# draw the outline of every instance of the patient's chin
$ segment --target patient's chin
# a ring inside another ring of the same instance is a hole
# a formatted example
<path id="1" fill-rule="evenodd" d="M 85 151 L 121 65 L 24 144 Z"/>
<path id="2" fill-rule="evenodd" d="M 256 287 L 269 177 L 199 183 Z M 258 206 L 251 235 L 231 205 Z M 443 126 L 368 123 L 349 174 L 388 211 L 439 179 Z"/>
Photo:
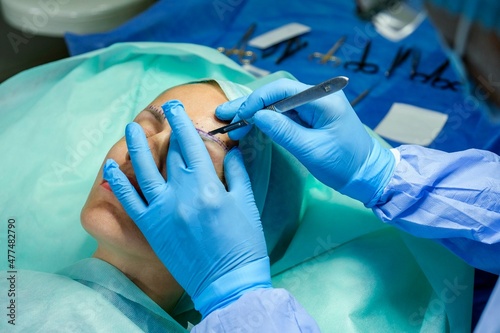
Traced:
<path id="1" fill-rule="evenodd" d="M 139 254 L 150 255 L 153 253 L 145 238 L 139 229 L 126 213 L 110 203 L 101 201 L 97 202 L 88 201 L 83 208 L 80 215 L 82 227 L 98 242 L 99 246 L 104 245 L 119 252 L 125 253 L 129 252 L 133 255 L 141 255 Z"/>
<path id="2" fill-rule="evenodd" d="M 120 213 L 116 212 L 116 208 L 110 203 L 106 202 L 100 202 L 96 203 L 88 201 L 82 209 L 80 217 L 82 225 L 87 232 L 94 236 L 95 231 L 110 229 L 113 224 L 117 223 Z"/>

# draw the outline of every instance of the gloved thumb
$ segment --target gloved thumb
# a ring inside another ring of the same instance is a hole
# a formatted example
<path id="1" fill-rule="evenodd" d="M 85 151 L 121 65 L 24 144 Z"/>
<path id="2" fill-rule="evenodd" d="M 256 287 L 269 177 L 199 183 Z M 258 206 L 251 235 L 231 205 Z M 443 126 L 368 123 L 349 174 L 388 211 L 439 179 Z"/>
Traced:
<path id="1" fill-rule="evenodd" d="M 306 132 L 310 130 L 298 124 L 286 116 L 277 112 L 265 110 L 260 110 L 254 116 L 254 123 L 257 127 L 274 141 L 296 156 L 300 156 L 300 152 L 303 150 L 304 144 L 304 140 L 300 138 L 307 138 L 308 136 Z"/>

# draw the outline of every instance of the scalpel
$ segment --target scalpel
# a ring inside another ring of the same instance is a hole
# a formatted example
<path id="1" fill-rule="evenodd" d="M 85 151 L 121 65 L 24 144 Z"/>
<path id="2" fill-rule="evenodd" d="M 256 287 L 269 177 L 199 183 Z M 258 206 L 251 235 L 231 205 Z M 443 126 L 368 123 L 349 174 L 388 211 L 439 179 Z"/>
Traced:
<path id="1" fill-rule="evenodd" d="M 336 92 L 344 88 L 348 83 L 349 79 L 344 76 L 338 76 L 307 89 L 295 95 L 286 98 L 264 108 L 265 109 L 272 110 L 281 113 L 288 111 L 300 106 Z M 222 133 L 227 133 L 238 128 L 248 125 L 251 122 L 247 120 L 241 120 L 239 121 L 208 132 L 211 135 Z"/>

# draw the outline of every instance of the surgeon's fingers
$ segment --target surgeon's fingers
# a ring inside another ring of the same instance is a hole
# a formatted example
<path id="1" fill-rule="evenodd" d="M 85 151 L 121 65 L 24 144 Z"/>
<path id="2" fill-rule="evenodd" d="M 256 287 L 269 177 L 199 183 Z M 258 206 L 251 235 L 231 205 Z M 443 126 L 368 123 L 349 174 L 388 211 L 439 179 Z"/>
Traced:
<path id="1" fill-rule="evenodd" d="M 151 153 L 148 141 L 141 126 L 136 123 L 129 123 L 126 128 L 125 135 L 129 153 L 137 180 L 142 192 L 148 203 L 150 203 L 162 192 L 165 182 Z"/>
<path id="2" fill-rule="evenodd" d="M 182 156 L 182 153 L 180 149 L 179 143 L 175 135 L 172 135 L 170 138 L 169 148 L 167 156 L 167 178 L 169 182 L 176 179 L 181 179 L 180 174 L 180 170 L 186 168 L 185 162 Z"/>
<path id="3" fill-rule="evenodd" d="M 242 103 L 244 103 L 247 97 L 245 96 L 225 103 L 218 106 L 215 113 L 218 118 L 222 120 L 232 120 L 231 123 L 234 123 L 242 119 L 237 113 Z M 250 131 L 252 127 L 251 124 L 232 131 L 228 133 L 230 139 L 234 141 L 238 141 Z"/>
<path id="4" fill-rule="evenodd" d="M 267 110 L 257 112 L 254 118 L 256 126 L 272 140 L 286 149 L 300 160 L 302 159 L 304 154 L 310 154 L 308 142 L 310 137 L 310 130 L 303 127 L 284 115 L 276 112 L 272 112 Z"/>
<path id="5" fill-rule="evenodd" d="M 232 120 L 235 116 L 241 105 L 246 99 L 246 97 L 240 97 L 240 98 L 230 101 L 227 102 L 222 104 L 217 107 L 215 113 L 216 117 L 222 120 Z"/>
<path id="6" fill-rule="evenodd" d="M 272 82 L 257 89 L 249 95 L 247 99 L 242 104 L 237 114 L 239 116 L 243 119 L 249 119 L 258 111 L 285 98 L 296 94 L 310 87 L 310 86 L 300 82 L 288 79 L 279 79 L 279 80 Z"/>
<path id="7" fill-rule="evenodd" d="M 193 169 L 201 166 L 203 168 L 211 166 L 213 168 L 211 160 L 207 150 L 203 142 L 198 133 L 195 129 L 190 118 L 187 115 L 181 102 L 176 100 L 173 100 L 166 103 L 162 106 L 166 117 L 172 129 L 172 133 L 178 140 L 181 152 L 187 167 Z"/>
<path id="8" fill-rule="evenodd" d="M 252 191 L 251 186 L 250 180 L 248 174 L 244 165 L 243 158 L 239 148 L 235 147 L 228 152 L 225 157 L 224 162 L 224 169 L 225 177 L 228 187 L 229 192 L 236 192 L 236 195 L 242 195 Z"/>
<path id="9" fill-rule="evenodd" d="M 224 167 L 225 177 L 228 187 L 228 189 L 232 196 L 248 207 L 244 210 L 253 214 L 250 221 L 260 221 L 260 217 L 256 206 L 250 180 L 244 164 L 242 155 L 239 149 L 236 147 L 229 151 L 224 160 Z"/>
<path id="10" fill-rule="evenodd" d="M 135 221 L 143 213 L 146 208 L 146 205 L 129 180 L 119 168 L 117 164 L 114 160 L 108 159 L 105 163 L 103 170 L 103 177 L 109 184 L 112 191 L 122 205 L 129 216 Z"/>
<path id="11" fill-rule="evenodd" d="M 228 131 L 228 135 L 231 140 L 236 141 L 240 140 L 243 137 L 252 129 L 253 125 L 251 123 L 247 125 L 229 132 Z M 240 116 L 236 114 L 236 116 L 232 122 L 233 123 L 237 122 L 237 121 L 241 120 Z"/>

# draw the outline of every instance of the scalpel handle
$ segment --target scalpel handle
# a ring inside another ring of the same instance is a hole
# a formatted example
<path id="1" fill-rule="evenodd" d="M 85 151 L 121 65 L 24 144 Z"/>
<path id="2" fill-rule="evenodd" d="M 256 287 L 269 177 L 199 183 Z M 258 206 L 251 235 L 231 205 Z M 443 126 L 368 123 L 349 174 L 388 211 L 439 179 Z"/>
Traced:
<path id="1" fill-rule="evenodd" d="M 307 103 L 318 99 L 336 92 L 344 88 L 348 83 L 349 79 L 344 76 L 338 76 L 307 89 L 297 94 L 284 99 L 269 106 L 265 108 L 271 110 L 282 113 L 293 109 L 297 107 Z"/>

